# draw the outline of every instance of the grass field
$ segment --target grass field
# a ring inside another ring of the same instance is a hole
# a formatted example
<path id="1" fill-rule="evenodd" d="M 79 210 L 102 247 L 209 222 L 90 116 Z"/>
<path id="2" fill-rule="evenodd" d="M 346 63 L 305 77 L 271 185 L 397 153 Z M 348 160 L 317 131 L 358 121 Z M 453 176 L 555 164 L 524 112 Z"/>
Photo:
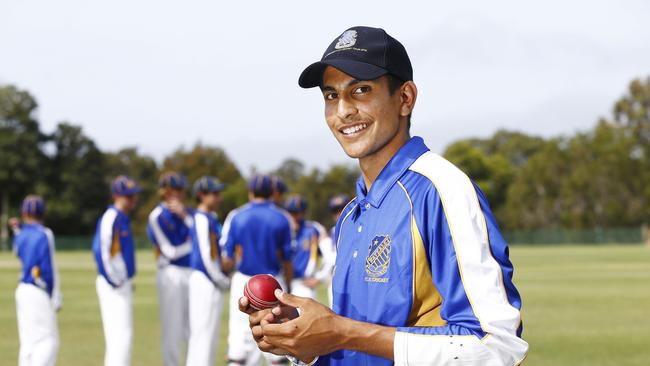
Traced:
<path id="1" fill-rule="evenodd" d="M 514 246 L 510 251 L 516 267 L 515 281 L 523 296 L 524 337 L 532 346 L 524 365 L 609 365 L 613 366 L 650 364 L 650 248 L 637 246 L 573 246 L 553 247 Z M 101 365 L 103 360 L 103 336 L 94 284 L 95 270 L 90 252 L 59 252 L 57 259 L 62 278 L 64 306 L 58 317 L 61 340 L 58 364 L 66 366 L 87 365 Z M 158 311 L 154 281 L 155 268 L 152 254 L 146 250 L 138 253 L 138 274 L 136 282 L 134 318 L 135 326 L 133 365 L 160 365 Z M 14 296 L 19 263 L 10 252 L 1 252 L 0 260 L 0 365 L 13 365 L 17 364 L 18 344 Z M 217 364 L 223 365 L 226 336 L 223 326 Z M 224 321 L 228 316 L 226 308 Z"/>

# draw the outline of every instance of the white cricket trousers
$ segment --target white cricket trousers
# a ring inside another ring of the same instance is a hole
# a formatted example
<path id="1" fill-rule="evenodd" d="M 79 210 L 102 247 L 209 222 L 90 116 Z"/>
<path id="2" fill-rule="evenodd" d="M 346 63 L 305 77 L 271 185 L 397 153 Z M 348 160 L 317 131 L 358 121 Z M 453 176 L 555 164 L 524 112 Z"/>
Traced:
<path id="1" fill-rule="evenodd" d="M 161 323 L 161 342 L 163 361 L 163 366 L 179 366 L 182 343 L 186 344 L 189 337 L 188 284 L 190 275 L 192 271 L 189 267 L 184 267 L 173 265 L 166 265 L 159 268 L 157 272 L 157 283 L 159 302 L 159 312 Z"/>
<path id="2" fill-rule="evenodd" d="M 133 309 L 132 305 L 133 289 L 131 280 L 127 280 L 122 286 L 115 288 L 109 284 L 107 280 L 102 276 L 98 275 L 96 281 L 96 288 L 99 301 L 105 340 L 105 349 L 104 366 L 126 366 L 130 365 L 133 334 Z"/>
<path id="3" fill-rule="evenodd" d="M 293 279 L 291 282 L 291 292 L 293 295 L 315 299 L 316 294 L 314 289 L 310 288 L 304 284 L 304 279 L 300 278 L 301 279 Z"/>
<path id="4" fill-rule="evenodd" d="M 197 270 L 193 270 L 189 279 L 189 315 L 190 335 L 189 339 L 186 366 L 211 366 L 215 365 L 216 350 L 218 347 L 219 339 L 220 319 L 224 301 L 224 295 L 205 274 Z"/>
<path id="5" fill-rule="evenodd" d="M 249 325 L 248 315 L 239 311 L 239 306 L 238 301 L 243 295 L 245 284 L 251 277 L 236 271 L 231 280 L 230 296 L 229 307 L 230 305 L 229 322 L 228 349 L 228 356 L 229 360 L 240 361 L 244 361 L 243 365 L 248 366 L 257 366 L 261 364 L 262 354 L 269 365 L 282 363 L 286 364 L 286 358 L 283 356 L 278 356 L 268 353 L 261 352 L 254 340 Z M 283 278 L 277 274 L 276 278 L 283 288 L 286 288 Z M 238 366 L 243 364 L 232 362 L 228 365 Z"/>
<path id="6" fill-rule="evenodd" d="M 56 313 L 51 299 L 45 291 L 31 284 L 20 283 L 15 292 L 19 339 L 20 343 L 19 358 L 19 366 L 55 366 L 59 345 L 59 339 Z"/>

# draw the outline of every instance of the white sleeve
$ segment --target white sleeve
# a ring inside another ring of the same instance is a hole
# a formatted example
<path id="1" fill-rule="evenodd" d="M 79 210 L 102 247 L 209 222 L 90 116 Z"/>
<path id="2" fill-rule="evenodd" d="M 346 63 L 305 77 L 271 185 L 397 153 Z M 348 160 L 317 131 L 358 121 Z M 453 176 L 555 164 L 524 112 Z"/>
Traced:
<path id="1" fill-rule="evenodd" d="M 55 243 L 54 236 L 52 232 L 49 228 L 46 228 L 45 231 L 48 241 L 50 252 L 50 258 L 53 277 L 53 284 L 52 301 L 55 311 L 61 308 L 63 304 L 63 296 L 60 287 L 60 277 L 56 263 L 55 256 L 55 252 L 56 248 Z"/>
<path id="2" fill-rule="evenodd" d="M 159 207 L 156 207 L 149 216 L 149 223 L 161 253 L 165 257 L 170 260 L 174 260 L 184 256 L 191 252 L 191 238 L 188 238 L 185 242 L 175 247 L 169 240 L 161 228 L 158 219 L 163 210 Z"/>
<path id="3" fill-rule="evenodd" d="M 314 278 L 320 281 L 323 281 L 330 277 L 332 272 L 332 269 L 335 263 L 335 253 L 333 247 L 333 242 L 330 236 L 328 235 L 326 230 L 323 226 L 316 222 L 313 222 L 314 226 L 315 226 L 319 233 L 319 239 L 318 243 L 319 249 L 322 255 L 322 263 L 320 269 L 314 274 Z"/>
<path id="4" fill-rule="evenodd" d="M 111 252 L 111 248 L 114 240 L 119 240 L 119 237 L 115 238 L 115 224 L 117 216 L 117 211 L 114 209 L 110 209 L 106 211 L 101 220 L 100 229 L 100 253 L 102 260 L 102 262 L 107 279 L 114 285 L 119 287 L 127 280 L 128 276 L 125 263 L 123 258 L 121 252 L 113 256 Z"/>
<path id="5" fill-rule="evenodd" d="M 420 365 L 437 365 L 444 366 L 448 365 L 481 366 L 519 365 L 523 360 L 505 361 L 512 356 L 506 356 L 497 352 L 505 347 L 503 338 L 490 334 L 482 339 L 472 335 L 468 336 L 424 335 L 397 331 L 395 334 L 394 347 L 395 366 Z M 516 337 L 521 343 L 520 347 L 527 348 L 526 342 Z M 512 342 L 513 338 L 506 341 Z"/>
<path id="6" fill-rule="evenodd" d="M 231 211 L 230 211 L 225 220 L 222 229 L 221 237 L 219 239 L 219 244 L 222 250 L 221 249 L 222 256 L 225 256 L 225 247 L 228 239 L 229 232 L 231 228 L 231 223 L 233 218 L 238 210 L 236 209 Z"/>
<path id="7" fill-rule="evenodd" d="M 194 220 L 195 228 L 197 235 L 201 259 L 204 266 L 210 278 L 215 285 L 221 289 L 227 289 L 230 284 L 230 280 L 221 270 L 219 263 L 219 257 L 214 260 L 211 258 L 210 231 L 208 218 L 200 214 L 196 214 Z"/>

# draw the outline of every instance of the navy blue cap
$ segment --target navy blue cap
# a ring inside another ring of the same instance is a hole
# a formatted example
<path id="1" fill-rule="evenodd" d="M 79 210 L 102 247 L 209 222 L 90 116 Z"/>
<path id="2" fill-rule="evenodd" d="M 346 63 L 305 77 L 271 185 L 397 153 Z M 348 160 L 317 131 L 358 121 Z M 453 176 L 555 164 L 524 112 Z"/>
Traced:
<path id="1" fill-rule="evenodd" d="M 330 199 L 328 203 L 329 209 L 332 211 L 338 211 L 344 208 L 350 201 L 350 197 L 344 194 L 337 194 Z"/>
<path id="2" fill-rule="evenodd" d="M 28 195 L 23 201 L 21 207 L 21 213 L 25 215 L 36 217 L 43 217 L 45 210 L 45 203 L 42 197 L 37 195 Z"/>
<path id="3" fill-rule="evenodd" d="M 272 176 L 271 178 L 273 191 L 282 194 L 286 193 L 288 190 L 288 188 L 284 181 L 279 177 L 277 176 Z"/>
<path id="4" fill-rule="evenodd" d="M 248 181 L 248 187 L 250 191 L 252 191 L 255 196 L 268 197 L 271 195 L 273 190 L 271 178 L 267 175 L 255 175 Z"/>
<path id="5" fill-rule="evenodd" d="M 125 196 L 132 195 L 138 193 L 141 189 L 133 179 L 129 177 L 124 175 L 120 175 L 113 180 L 112 185 L 112 193 L 116 195 L 120 195 Z"/>
<path id="6" fill-rule="evenodd" d="M 286 199 L 285 204 L 284 206 L 287 211 L 292 212 L 304 212 L 307 208 L 307 201 L 303 196 L 297 195 L 292 195 Z"/>
<path id="7" fill-rule="evenodd" d="M 319 61 L 312 64 L 303 71 L 299 79 L 299 85 L 304 88 L 320 86 L 322 82 L 322 74 L 327 66 L 331 66 L 359 80 L 372 80 L 389 73 L 403 81 L 413 80 L 413 71 L 409 57 L 403 45 L 380 28 L 357 26 L 348 29 L 335 39 L 331 43 Z"/>
<path id="8" fill-rule="evenodd" d="M 203 176 L 195 182 L 193 187 L 193 191 L 196 196 L 200 193 L 204 193 L 221 192 L 225 187 L 225 185 L 219 181 L 216 177 L 210 176 Z"/>
<path id="9" fill-rule="evenodd" d="M 186 185 L 186 181 L 184 176 L 176 172 L 167 172 L 163 174 L 160 178 L 159 183 L 160 188 L 184 189 Z"/>

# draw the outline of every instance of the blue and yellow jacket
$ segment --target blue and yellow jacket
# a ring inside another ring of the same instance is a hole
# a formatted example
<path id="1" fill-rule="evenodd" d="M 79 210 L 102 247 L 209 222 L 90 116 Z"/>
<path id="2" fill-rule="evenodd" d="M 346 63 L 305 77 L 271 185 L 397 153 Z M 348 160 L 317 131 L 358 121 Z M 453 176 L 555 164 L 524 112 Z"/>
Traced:
<path id="1" fill-rule="evenodd" d="M 192 244 L 190 234 L 190 229 L 193 224 L 193 211 L 187 208 L 187 217 L 183 219 L 172 212 L 163 204 L 159 204 L 149 215 L 147 231 L 150 240 L 155 248 L 159 264 L 162 266 L 170 264 L 182 267 L 189 267 L 190 263 L 190 254 Z"/>
<path id="2" fill-rule="evenodd" d="M 368 191 L 362 178 L 357 183 L 357 197 L 346 206 L 337 224 L 334 238 L 338 252 L 333 283 L 333 310 L 339 314 L 356 320 L 398 328 L 394 342 L 395 365 L 445 365 L 450 364 L 495 365 L 517 365 L 527 355 L 528 345 L 521 337 L 522 325 L 520 316 L 521 298 L 513 283 L 513 266 L 509 259 L 508 246 L 501 234 L 484 195 L 466 175 L 445 159 L 429 151 L 420 137 L 414 137 L 403 146 L 384 168 Z M 320 358 L 317 365 L 392 365 L 393 361 L 350 350 L 342 350 Z"/>
<path id="3" fill-rule="evenodd" d="M 217 218 L 216 214 L 212 212 L 205 212 L 197 209 L 194 214 L 194 224 L 190 230 L 192 241 L 192 251 L 190 255 L 190 267 L 202 273 L 219 288 L 223 290 L 227 289 L 229 285 L 229 278 L 222 272 L 221 265 L 221 252 L 218 243 L 218 239 L 221 234 L 222 227 Z"/>
<path id="4" fill-rule="evenodd" d="M 98 273 L 106 279 L 108 283 L 114 287 L 118 287 L 134 276 L 136 272 L 135 257 L 135 247 L 129 217 L 111 204 L 98 221 L 93 241 L 92 248 L 97 267 Z"/>
<path id="5" fill-rule="evenodd" d="M 57 309 L 61 306 L 62 298 L 59 277 L 54 257 L 55 251 L 54 235 L 50 229 L 38 223 L 32 224 L 24 224 L 14 239 L 14 250 L 22 264 L 22 268 L 20 276 L 20 282 L 33 285 L 45 291 L 52 300 L 54 308 Z"/>

